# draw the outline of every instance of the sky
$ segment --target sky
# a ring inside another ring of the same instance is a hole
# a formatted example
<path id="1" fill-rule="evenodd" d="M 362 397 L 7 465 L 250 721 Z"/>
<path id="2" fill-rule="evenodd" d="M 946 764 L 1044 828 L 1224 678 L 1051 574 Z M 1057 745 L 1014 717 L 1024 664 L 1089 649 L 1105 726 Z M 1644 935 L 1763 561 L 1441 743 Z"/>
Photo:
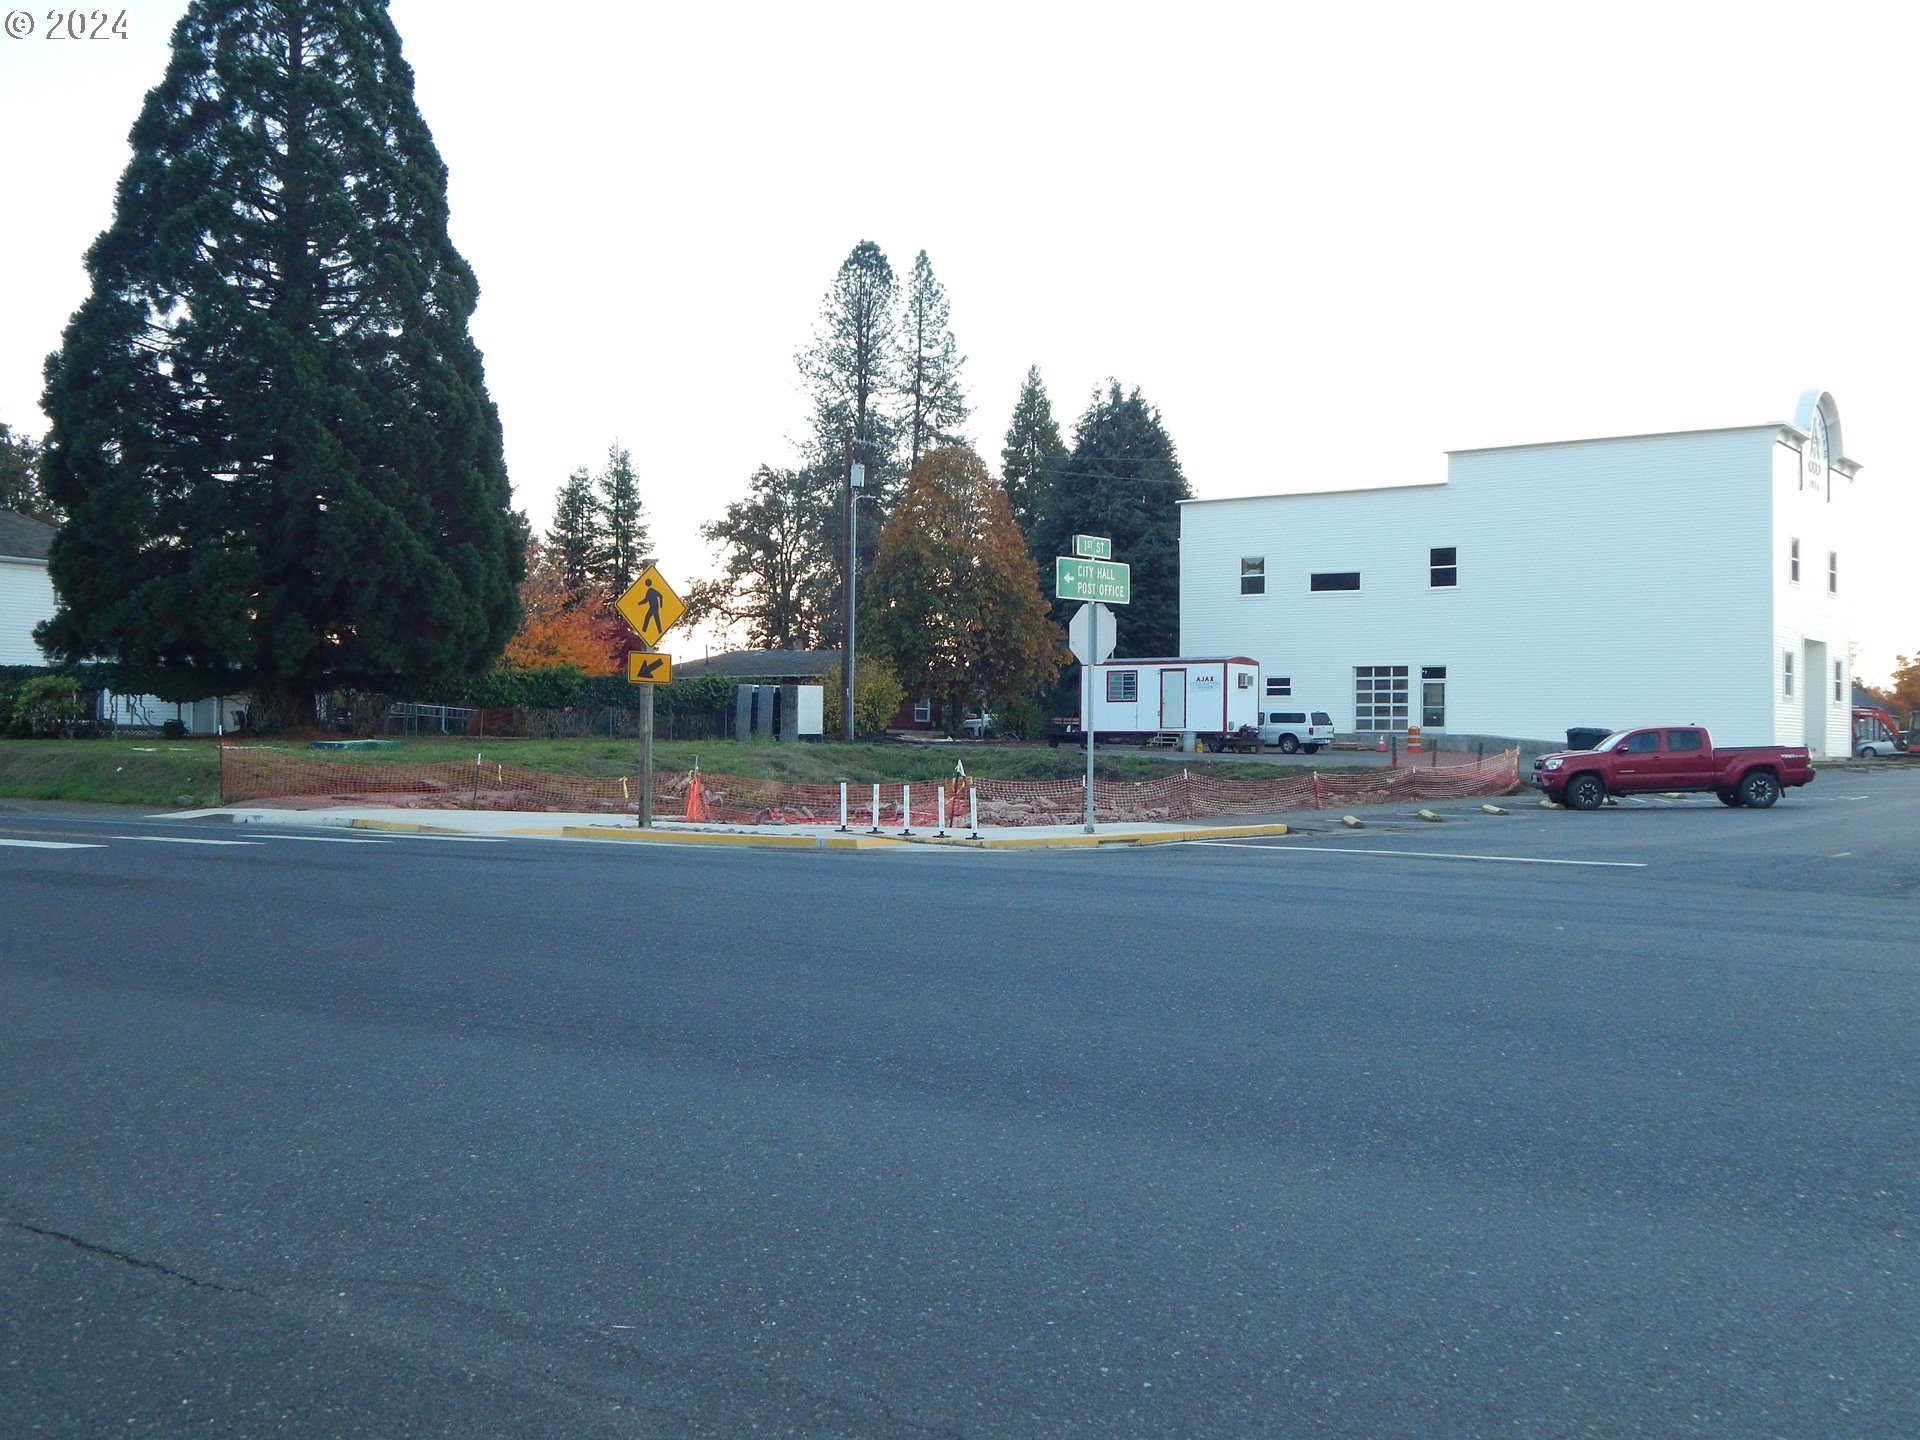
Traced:
<path id="1" fill-rule="evenodd" d="M 1909 78 L 1917 23 L 1888 4 L 1673 3 L 1313 6 L 978 0 L 968 6 L 720 5 L 391 0 L 421 110 L 450 169 L 451 234 L 482 285 L 472 328 L 502 420 L 515 501 L 544 530 L 558 484 L 620 443 L 634 455 L 662 573 L 677 587 L 720 568 L 698 529 L 743 495 L 757 465 L 793 463 L 809 410 L 795 370 L 838 266 L 859 240 L 878 242 L 903 281 L 923 248 L 948 294 L 977 448 L 994 469 L 1027 367 L 1037 365 L 1065 433 L 1110 377 L 1158 407 L 1196 496 L 1259 495 L 1341 480 L 1385 484 L 1444 478 L 1447 449 L 1791 420 L 1803 389 L 1833 392 L 1865 524 L 1843 561 L 1863 680 L 1877 683 L 1920 644 L 1910 573 L 1920 533 L 1916 245 L 1910 199 L 1920 94 Z M 87 291 L 81 256 L 106 223 L 143 94 L 159 81 L 184 0 L 135 0 L 120 39 L 49 39 L 44 9 L 29 39 L 0 38 L 0 120 L 8 150 L 0 247 L 0 421 L 38 436 L 42 362 Z M 1546 497 L 1541 544 L 1567 543 L 1563 497 Z M 695 632 L 664 644 L 684 658 L 725 639 Z"/>

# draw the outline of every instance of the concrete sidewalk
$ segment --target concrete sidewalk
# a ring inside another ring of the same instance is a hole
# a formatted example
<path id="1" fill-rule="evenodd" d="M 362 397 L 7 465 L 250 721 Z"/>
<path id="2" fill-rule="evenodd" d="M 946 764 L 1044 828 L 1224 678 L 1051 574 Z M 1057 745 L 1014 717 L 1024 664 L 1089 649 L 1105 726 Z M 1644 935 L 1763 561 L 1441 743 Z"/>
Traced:
<path id="1" fill-rule="evenodd" d="M 328 827 L 406 833 L 604 841 L 616 843 L 863 849 L 919 844 L 974 849 L 998 849 L 1168 843 L 1190 840 L 1286 835 L 1289 824 L 1264 818 L 1162 823 L 1101 823 L 1091 835 L 1081 826 L 983 827 L 975 834 L 962 821 L 942 834 L 933 826 L 916 826 L 908 833 L 896 827 L 875 832 L 852 824 L 845 832 L 829 823 L 755 826 L 666 820 L 641 830 L 633 818 L 599 813 L 515 812 L 364 807 L 292 808 L 242 806 L 174 812 L 154 818 L 224 820 L 237 824 Z"/>

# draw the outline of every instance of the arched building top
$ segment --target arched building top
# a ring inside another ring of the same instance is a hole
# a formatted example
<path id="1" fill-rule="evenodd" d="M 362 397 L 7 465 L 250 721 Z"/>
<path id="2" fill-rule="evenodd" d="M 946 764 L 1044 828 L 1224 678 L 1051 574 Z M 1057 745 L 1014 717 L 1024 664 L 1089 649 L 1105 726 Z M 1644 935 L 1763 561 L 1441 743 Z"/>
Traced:
<path id="1" fill-rule="evenodd" d="M 1845 475 L 1851 476 L 1859 467 L 1846 456 L 1838 410 L 1832 395 L 1824 390 L 1809 389 L 1801 393 L 1792 423 L 1806 438 L 1807 452 L 1810 458 Z"/>

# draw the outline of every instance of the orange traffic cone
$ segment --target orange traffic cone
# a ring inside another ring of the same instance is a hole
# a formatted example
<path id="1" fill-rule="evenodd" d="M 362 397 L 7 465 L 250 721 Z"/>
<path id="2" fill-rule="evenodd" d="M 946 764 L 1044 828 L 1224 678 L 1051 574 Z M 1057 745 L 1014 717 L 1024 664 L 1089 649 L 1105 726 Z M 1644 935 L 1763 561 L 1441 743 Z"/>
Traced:
<path id="1" fill-rule="evenodd" d="M 1385 737 L 1383 733 L 1378 740 L 1376 747 L 1377 752 L 1384 753 L 1388 750 Z"/>
<path id="2" fill-rule="evenodd" d="M 697 771 L 689 780 L 686 797 L 685 810 L 685 819 L 690 822 L 705 822 L 711 819 L 710 813 L 704 800 Z"/>

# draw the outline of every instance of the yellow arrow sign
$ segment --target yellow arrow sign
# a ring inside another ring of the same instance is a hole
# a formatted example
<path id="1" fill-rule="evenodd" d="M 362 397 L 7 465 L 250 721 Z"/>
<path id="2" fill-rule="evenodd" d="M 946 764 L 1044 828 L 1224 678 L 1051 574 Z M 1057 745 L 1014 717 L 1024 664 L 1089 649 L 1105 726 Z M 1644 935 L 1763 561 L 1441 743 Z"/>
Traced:
<path id="1" fill-rule="evenodd" d="M 627 678 L 630 683 L 643 684 L 668 684 L 672 680 L 671 659 L 667 655 L 650 652 L 634 651 L 627 654 Z"/>
<path id="2" fill-rule="evenodd" d="M 655 644 L 681 618 L 686 604 L 670 587 L 653 564 L 649 564 L 617 602 L 616 608 L 632 630 L 644 643 Z"/>

